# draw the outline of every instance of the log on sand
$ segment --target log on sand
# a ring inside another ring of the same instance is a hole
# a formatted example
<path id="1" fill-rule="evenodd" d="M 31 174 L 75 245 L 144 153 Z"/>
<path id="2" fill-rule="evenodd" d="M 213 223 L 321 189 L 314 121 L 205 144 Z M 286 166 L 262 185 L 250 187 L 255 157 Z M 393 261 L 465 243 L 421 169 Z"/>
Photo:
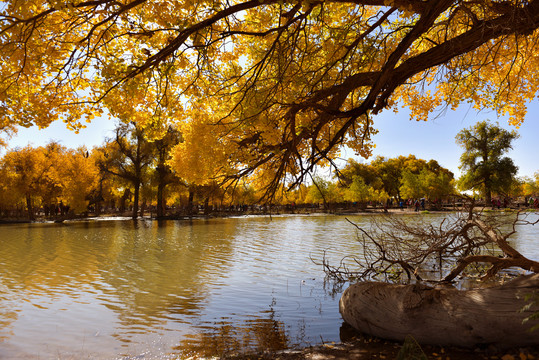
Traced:
<path id="1" fill-rule="evenodd" d="M 539 291 L 539 273 L 520 277 L 503 285 L 486 288 L 463 290 L 439 287 L 435 288 L 421 284 L 409 285 L 400 285 L 375 282 L 364 282 L 351 285 L 342 295 L 339 306 L 341 314 L 344 320 L 362 333 L 393 340 L 403 341 L 407 335 L 412 335 L 419 343 L 446 346 L 472 347 L 493 345 L 500 349 L 510 347 L 539 345 L 539 330 L 533 332 L 529 330 L 537 321 L 530 321 L 523 324 L 523 320 L 534 312 L 539 310 L 536 306 L 524 312 L 519 311 L 530 301 L 525 301 L 524 296 Z"/>

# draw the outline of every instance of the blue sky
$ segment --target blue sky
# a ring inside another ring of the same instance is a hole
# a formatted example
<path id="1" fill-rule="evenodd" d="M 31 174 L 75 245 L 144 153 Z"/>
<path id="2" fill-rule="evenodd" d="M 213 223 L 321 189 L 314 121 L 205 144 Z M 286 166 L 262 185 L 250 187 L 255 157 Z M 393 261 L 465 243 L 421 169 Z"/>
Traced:
<path id="1" fill-rule="evenodd" d="M 387 111 L 374 118 L 375 126 L 380 132 L 373 138 L 377 146 L 373 154 L 388 157 L 394 157 L 411 154 L 427 160 L 434 159 L 459 176 L 459 160 L 462 150 L 455 142 L 455 136 L 461 129 L 472 126 L 478 121 L 489 119 L 493 122 L 498 121 L 501 126 L 510 130 L 517 130 L 521 137 L 514 142 L 513 150 L 508 153 L 519 168 L 519 176 L 532 176 L 539 168 L 539 123 L 535 118 L 539 112 L 539 99 L 529 105 L 527 118 L 523 125 L 518 130 L 507 124 L 507 118 L 497 118 L 495 113 L 484 111 L 478 112 L 470 108 L 462 107 L 454 111 L 449 110 L 426 122 L 410 120 L 408 111 L 403 109 L 397 113 Z M 85 145 L 90 148 L 103 142 L 106 137 L 113 136 L 111 131 L 114 127 L 114 121 L 103 118 L 97 118 L 77 135 L 66 129 L 62 122 L 53 123 L 49 128 L 41 130 L 36 128 L 20 129 L 18 135 L 9 141 L 9 147 L 25 146 L 30 143 L 34 146 L 41 146 L 53 140 L 59 141 L 62 145 L 73 148 L 81 145 Z M 343 158 L 353 157 L 361 161 L 349 150 L 342 154 Z"/>
<path id="2" fill-rule="evenodd" d="M 434 159 L 454 173 L 456 177 L 460 176 L 459 165 L 463 149 L 456 144 L 455 139 L 458 132 L 465 128 L 469 128 L 479 121 L 489 120 L 493 123 L 498 122 L 501 127 L 510 130 L 516 130 L 520 136 L 513 144 L 513 149 L 507 153 L 519 168 L 518 176 L 531 176 L 539 170 L 539 123 L 535 118 L 539 112 L 539 99 L 528 105 L 528 112 L 525 122 L 517 129 L 513 126 L 508 125 L 508 118 L 497 118 L 495 112 L 487 111 L 477 111 L 468 107 L 462 107 L 454 111 L 448 110 L 428 121 L 420 121 L 410 120 L 408 111 L 404 108 L 397 113 L 387 111 L 374 119 L 374 127 L 380 131 L 373 139 L 376 146 L 373 156 L 379 155 L 387 157 L 394 157 L 411 154 L 427 160 Z M 353 152 L 349 152 L 342 157 L 353 157 L 357 160 L 362 159 L 354 156 Z M 370 160 L 362 160 L 366 163 Z"/>

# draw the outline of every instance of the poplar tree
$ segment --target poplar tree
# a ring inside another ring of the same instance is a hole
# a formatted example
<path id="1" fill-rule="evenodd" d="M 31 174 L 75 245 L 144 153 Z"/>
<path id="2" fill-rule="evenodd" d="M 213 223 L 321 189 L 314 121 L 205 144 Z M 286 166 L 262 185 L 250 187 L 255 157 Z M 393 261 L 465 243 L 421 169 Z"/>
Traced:
<path id="1" fill-rule="evenodd" d="M 254 175 L 270 194 L 284 184 L 296 185 L 304 181 L 317 165 L 334 162 L 345 145 L 366 158 L 372 154 L 376 114 L 403 106 L 409 108 L 414 119 L 427 120 L 435 110 L 471 102 L 475 107 L 492 109 L 500 115 L 509 115 L 511 123 L 518 126 L 526 115 L 526 103 L 538 97 L 539 0 L 498 0 L 329 0 L 325 1 L 267 0 L 222 1 L 158 0 L 6 0 L 0 4 L 0 132 L 11 133 L 16 126 L 47 126 L 55 121 L 64 121 L 68 127 L 76 131 L 106 110 L 118 118 L 136 122 L 146 134 L 175 122 L 185 139 L 172 153 L 177 159 L 170 163 L 186 178 L 211 169 L 211 178 L 234 181 Z M 190 166 L 197 158 L 216 165 L 202 169 Z"/>
<path id="2" fill-rule="evenodd" d="M 475 125 L 459 132 L 456 137 L 456 142 L 465 150 L 460 159 L 461 164 L 459 168 L 465 172 L 459 180 L 459 186 L 464 190 L 480 190 L 487 204 L 491 203 L 492 193 L 495 192 L 500 193 L 507 192 L 513 181 L 518 169 L 511 158 L 503 155 L 512 148 L 512 142 L 520 136 L 514 131 L 508 131 L 500 127 L 498 123 L 492 125 L 486 121 L 481 121 Z"/>

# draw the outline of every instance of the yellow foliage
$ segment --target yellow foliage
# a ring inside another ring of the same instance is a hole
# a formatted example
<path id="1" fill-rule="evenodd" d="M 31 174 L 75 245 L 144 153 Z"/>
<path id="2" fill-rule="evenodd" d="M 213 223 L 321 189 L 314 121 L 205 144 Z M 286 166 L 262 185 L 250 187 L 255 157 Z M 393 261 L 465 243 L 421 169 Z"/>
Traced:
<path id="1" fill-rule="evenodd" d="M 0 169 L 5 175 L 0 182 L 0 190 L 5 205 L 14 206 L 18 203 L 26 201 L 25 199 L 32 199 L 37 206 L 55 204 L 62 201 L 77 213 L 85 211 L 88 204 L 86 197 L 96 187 L 98 171 L 93 160 L 86 156 L 86 149 L 70 150 L 53 142 L 45 146 L 34 148 L 30 146 L 9 151 L 2 159 Z"/>
<path id="2" fill-rule="evenodd" d="M 172 157 L 170 164 L 180 178 L 191 184 L 202 185 L 207 185 L 227 172 L 224 166 L 227 162 L 227 153 L 225 145 L 220 139 L 219 128 L 220 126 L 213 123 L 206 118 L 202 109 L 192 114 L 196 117 L 182 123 L 179 130 L 182 134 L 183 142 L 179 143 L 172 151 Z"/>
<path id="3" fill-rule="evenodd" d="M 68 203 L 75 213 L 79 213 L 83 212 L 87 209 L 88 203 L 87 197 L 93 189 L 97 187 L 98 179 L 98 169 L 92 158 L 86 156 L 87 149 L 82 148 L 77 150 L 69 152 L 64 158 L 60 167 L 61 175 L 61 181 L 64 189 L 63 196 L 67 205 Z"/>
<path id="4" fill-rule="evenodd" d="M 47 127 L 53 121 L 64 121 L 69 129 L 77 131 L 107 108 L 111 115 L 125 122 L 137 122 L 150 138 L 158 138 L 170 123 L 177 123 L 186 139 L 174 152 L 173 168 L 190 182 L 197 183 L 234 173 L 260 177 L 260 183 L 274 190 L 278 187 L 273 180 L 300 179 L 316 164 L 323 165 L 338 157 L 341 146 L 348 146 L 361 156 L 370 157 L 373 148 L 372 135 L 376 133 L 372 117 L 382 111 L 402 105 L 410 107 L 412 119 L 427 120 L 435 110 L 445 106 L 453 108 L 469 101 L 476 109 L 489 108 L 509 117 L 511 124 L 518 126 L 523 122 L 527 103 L 538 95 L 538 25 L 539 12 L 533 2 L 507 2 L 491 1 L 459 3 L 389 0 L 376 5 L 371 2 L 286 2 L 274 0 L 234 3 L 218 1 L 160 0 L 137 2 L 66 2 L 55 0 L 6 0 L 0 12 L 0 131 L 19 126 Z"/>

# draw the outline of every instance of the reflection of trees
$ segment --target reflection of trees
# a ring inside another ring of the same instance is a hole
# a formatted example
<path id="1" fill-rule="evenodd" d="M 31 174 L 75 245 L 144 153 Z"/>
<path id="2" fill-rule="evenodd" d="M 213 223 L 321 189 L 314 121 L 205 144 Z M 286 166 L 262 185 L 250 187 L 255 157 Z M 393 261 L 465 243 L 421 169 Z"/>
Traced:
<path id="1" fill-rule="evenodd" d="M 72 231 L 69 226 L 48 224 L 32 224 L 3 228 L 0 269 L 3 284 L 13 293 L 19 293 L 27 297 L 47 295 L 53 297 L 55 293 L 59 293 L 59 287 L 69 291 L 76 288 L 76 284 L 87 284 L 98 280 L 95 251 L 89 251 L 86 236 L 79 237 L 82 234 Z"/>
<path id="2" fill-rule="evenodd" d="M 2 283 L 2 279 L 0 276 L 0 303 L 3 306 L 0 306 L 0 344 L 14 334 L 11 329 L 11 325 L 18 319 L 18 313 L 15 309 L 13 305 L 16 303 L 10 294 L 10 293 Z M 5 306 L 9 304 L 12 306 Z"/>
<path id="3" fill-rule="evenodd" d="M 130 330 L 136 325 L 147 327 L 165 323 L 169 320 L 182 322 L 185 316 L 195 315 L 199 312 L 201 303 L 207 296 L 207 284 L 215 283 L 217 278 L 221 277 L 226 270 L 228 261 L 233 253 L 230 242 L 226 240 L 227 231 L 221 228 L 219 237 L 212 233 L 216 229 L 196 223 L 190 224 L 163 223 L 159 226 L 154 222 L 149 223 L 139 223 L 139 229 L 133 233 L 129 222 L 110 235 L 109 248 L 107 252 L 109 256 L 102 261 L 101 274 L 105 286 L 96 285 L 105 294 L 112 295 L 119 300 L 119 304 L 104 303 L 118 314 L 120 325 Z"/>
<path id="4" fill-rule="evenodd" d="M 275 313 L 272 305 L 269 310 L 263 312 L 258 316 L 254 316 L 246 320 L 241 323 L 229 321 L 225 321 L 217 322 L 205 328 L 199 333 L 195 335 L 186 336 L 174 350 L 178 351 L 182 357 L 201 357 L 224 356 L 236 353 L 274 351 L 288 348 L 289 340 L 283 323 L 276 319 Z"/>
<path id="5" fill-rule="evenodd" d="M 82 293 L 90 293 L 95 301 L 114 311 L 119 319 L 120 327 L 127 329 L 124 333 L 141 330 L 176 319 L 180 322 L 187 316 L 197 314 L 201 304 L 207 296 L 206 285 L 216 283 L 226 270 L 227 264 L 233 253 L 228 235 L 232 230 L 223 225 L 216 228 L 202 222 L 189 224 L 165 223 L 158 227 L 156 222 L 119 222 L 106 221 L 91 223 L 74 223 L 66 225 L 32 225 L 25 229 L 18 227 L 4 239 L 0 251 L 0 278 L 8 293 L 19 301 L 24 299 L 38 305 L 46 305 L 65 294 L 76 298 Z M 9 308 L 6 296 L 0 296 L 0 308 Z M 8 317 L 1 316 L 6 322 Z"/>
<path id="6" fill-rule="evenodd" d="M 62 225 L 44 224 L 32 224 L 30 225 L 11 225 L 2 227 L 1 231 L 0 262 L 0 342 L 8 339 L 13 335 L 10 330 L 19 317 L 19 312 L 24 303 L 29 303 L 38 308 L 46 308 L 60 297 L 63 293 L 76 297 L 85 284 L 89 284 L 97 280 L 95 256 L 90 252 L 84 253 L 78 246 L 84 247 L 88 245 L 83 237 L 74 237 L 79 241 L 70 243 L 66 238 L 68 227 Z"/>

